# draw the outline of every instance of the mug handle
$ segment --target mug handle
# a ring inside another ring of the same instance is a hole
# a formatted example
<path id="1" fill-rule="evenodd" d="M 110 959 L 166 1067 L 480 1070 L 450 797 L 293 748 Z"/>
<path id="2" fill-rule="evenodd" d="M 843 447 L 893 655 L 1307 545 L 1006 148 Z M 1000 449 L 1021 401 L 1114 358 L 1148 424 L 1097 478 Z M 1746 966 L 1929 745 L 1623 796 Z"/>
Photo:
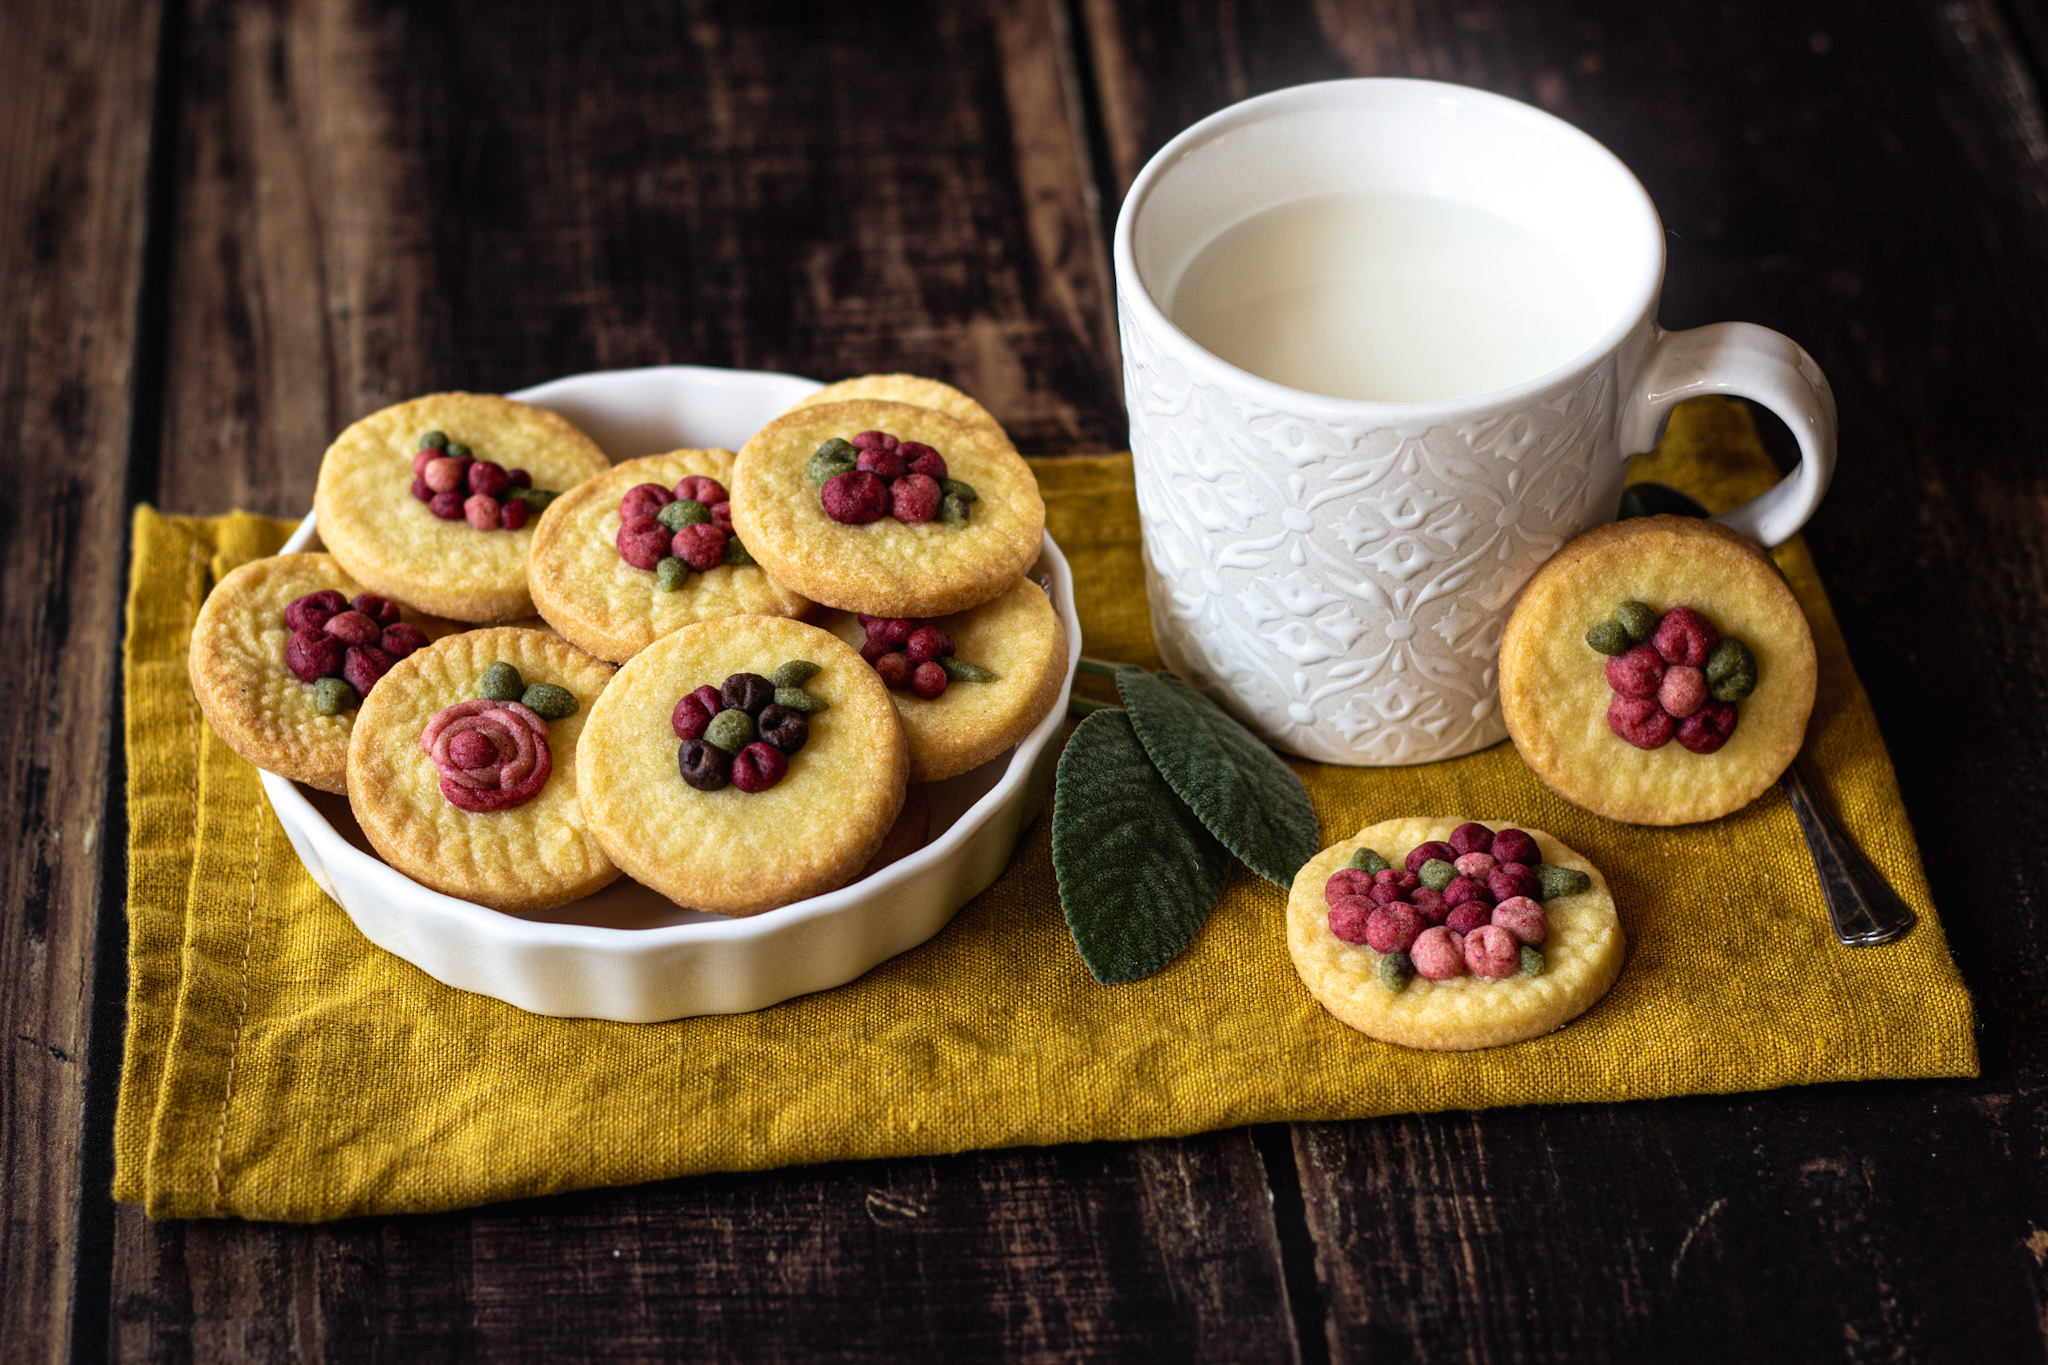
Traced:
<path id="1" fill-rule="evenodd" d="M 1788 337 L 1764 327 L 1740 322 L 1714 324 L 1672 333 L 1656 329 L 1638 387 L 1618 426 L 1623 455 L 1651 449 L 1661 436 L 1671 408 L 1684 399 L 1711 393 L 1733 394 L 1759 402 L 1779 416 L 1794 433 L 1801 449 L 1800 465 L 1769 491 L 1714 518 L 1771 548 L 1792 537 L 1812 515 L 1830 483 L 1836 461 L 1837 415 L 1831 388 L 1812 357 Z"/>

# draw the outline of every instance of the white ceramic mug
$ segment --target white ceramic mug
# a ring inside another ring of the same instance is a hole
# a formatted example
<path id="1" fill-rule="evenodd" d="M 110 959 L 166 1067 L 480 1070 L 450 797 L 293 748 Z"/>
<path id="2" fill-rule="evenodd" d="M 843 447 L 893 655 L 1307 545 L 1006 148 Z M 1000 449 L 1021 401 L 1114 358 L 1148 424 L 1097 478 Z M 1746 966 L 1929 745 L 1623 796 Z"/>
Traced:
<path id="1" fill-rule="evenodd" d="M 1190 127 L 1162 148 L 1139 173 L 1119 214 L 1114 249 L 1125 380 L 1154 632 L 1167 665 L 1227 705 L 1282 750 L 1342 764 L 1403 764 L 1459 756 L 1505 738 L 1496 689 L 1499 634 L 1522 584 L 1569 537 L 1617 515 L 1626 455 L 1653 446 L 1674 403 L 1704 393 L 1740 394 L 1773 409 L 1797 435 L 1802 463 L 1776 488 L 1719 519 L 1769 546 L 1789 538 L 1813 513 L 1833 473 L 1837 425 L 1830 387 L 1808 354 L 1780 333 L 1738 322 L 1667 333 L 1654 321 L 1664 265 L 1663 229 L 1646 191 L 1621 162 L 1589 136 L 1540 110 L 1476 89 L 1425 81 L 1362 78 L 1289 88 L 1231 106 Z M 1549 242 L 1593 295 L 1602 320 L 1596 340 L 1565 363 L 1512 387 L 1434 402 L 1371 402 L 1320 396 L 1263 379 L 1206 351 L 1170 321 L 1167 310 L 1182 272 L 1217 235 L 1263 209 L 1309 196 L 1348 191 L 1438 196 L 1502 216 Z"/>

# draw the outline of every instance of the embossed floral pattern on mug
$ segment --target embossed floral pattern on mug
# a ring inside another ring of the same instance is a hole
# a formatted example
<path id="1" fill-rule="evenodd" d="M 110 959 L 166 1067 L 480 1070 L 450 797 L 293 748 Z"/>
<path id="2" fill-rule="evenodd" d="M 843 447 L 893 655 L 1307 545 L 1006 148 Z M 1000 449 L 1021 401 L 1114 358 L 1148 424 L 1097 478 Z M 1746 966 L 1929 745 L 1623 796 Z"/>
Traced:
<path id="1" fill-rule="evenodd" d="M 1523 582 L 1569 537 L 1601 517 L 1618 492 L 1623 467 L 1613 442 L 1612 362 L 1601 364 L 1561 400 L 1549 394 L 1517 410 L 1414 431 L 1312 420 L 1248 402 L 1194 376 L 1125 318 L 1126 394 L 1134 415 L 1133 436 L 1154 632 L 1168 665 L 1237 708 L 1281 747 L 1325 761 L 1405 764 L 1468 752 L 1504 738 L 1494 663 L 1505 618 Z"/>

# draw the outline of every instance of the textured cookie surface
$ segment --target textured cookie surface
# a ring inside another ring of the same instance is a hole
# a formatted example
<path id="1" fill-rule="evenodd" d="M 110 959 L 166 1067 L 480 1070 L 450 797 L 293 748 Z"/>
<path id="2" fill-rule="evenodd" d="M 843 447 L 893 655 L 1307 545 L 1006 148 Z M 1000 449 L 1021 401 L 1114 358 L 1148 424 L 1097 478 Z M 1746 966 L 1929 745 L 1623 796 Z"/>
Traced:
<path id="1" fill-rule="evenodd" d="M 1594 529 L 1569 542 L 1528 583 L 1502 637 L 1499 687 L 1507 728 L 1525 762 L 1565 799 L 1609 818 L 1637 824 L 1674 825 L 1717 818 L 1747 804 L 1774 783 L 1799 752 L 1815 695 L 1817 663 L 1811 632 L 1797 601 L 1767 556 L 1751 542 L 1715 522 L 1662 515 L 1625 520 Z M 1652 751 L 1635 748 L 1608 728 L 1607 658 L 1585 642 L 1586 632 L 1631 599 L 1662 613 L 1686 605 L 1708 616 L 1723 637 L 1738 637 L 1755 656 L 1758 685 L 1737 704 L 1737 727 L 1722 749 L 1698 755 L 1674 741 Z"/>
<path id="2" fill-rule="evenodd" d="M 349 746 L 348 785 L 351 809 L 383 861 L 434 890 L 504 911 L 538 910 L 590 895 L 616 878 L 617 871 L 591 834 L 578 801 L 575 772 L 578 747 L 591 713 L 615 670 L 550 633 L 501 626 L 451 636 L 399 663 L 381 680 L 363 707 Z M 577 711 L 547 724 L 552 770 L 542 790 L 520 806 L 475 814 L 455 806 L 441 793 L 439 772 L 420 745 L 421 733 L 442 708 L 476 698 L 484 669 L 501 660 L 516 667 L 527 684 L 552 683 L 575 694 Z"/>
<path id="3" fill-rule="evenodd" d="M 799 407 L 757 431 L 740 452 L 731 491 L 735 529 L 748 548 L 778 580 L 815 601 L 850 611 L 880 615 L 930 617 L 963 611 L 1002 593 L 1038 557 L 1042 543 L 1045 510 L 1034 475 L 1000 431 L 967 425 L 932 409 L 873 399 Z M 861 525 L 844 525 L 829 518 L 805 467 L 823 441 L 875 429 L 934 447 L 947 462 L 950 477 L 971 484 L 979 495 L 965 526 L 937 521 L 909 525 L 889 517 Z"/>
<path id="4" fill-rule="evenodd" d="M 972 770 L 1013 746 L 1034 728 L 1056 702 L 1066 676 L 1068 649 L 1065 628 L 1042 588 L 1029 579 L 1021 579 L 1000 597 L 968 611 L 932 621 L 954 639 L 955 656 L 996 673 L 995 682 L 951 682 L 939 697 L 927 700 L 906 689 L 892 692 L 908 740 L 912 782 L 934 782 Z M 856 649 L 866 638 L 857 616 L 835 611 L 823 624 Z"/>
<path id="5" fill-rule="evenodd" d="M 734 916 L 758 913 L 835 888 L 853 877 L 879 851 L 905 800 L 908 758 L 901 725 L 886 686 L 858 654 L 825 630 L 789 619 L 755 616 L 688 625 L 654 642 L 624 665 L 594 711 L 577 761 L 577 783 L 593 830 L 613 860 L 637 880 L 688 907 Z M 671 717 L 678 699 L 702 685 L 717 687 L 733 672 L 770 676 L 781 664 L 802 658 L 821 666 L 805 688 L 829 707 L 809 718 L 809 738 L 775 786 L 751 794 L 731 786 L 708 792 L 690 787 L 680 776 Z"/>
<path id="6" fill-rule="evenodd" d="M 831 384 L 793 405 L 797 408 L 862 399 L 875 399 L 921 407 L 937 411 L 967 424 L 1002 432 L 1000 424 L 981 404 L 960 390 L 937 380 L 901 373 L 860 376 Z"/>
<path id="7" fill-rule="evenodd" d="M 535 487 L 564 492 L 610 467 L 604 453 L 570 422 L 547 410 L 494 395 L 443 393 L 413 399 L 368 415 L 342 432 L 323 457 L 315 497 L 321 540 L 351 574 L 372 591 L 455 620 L 504 623 L 534 613 L 525 574 L 534 523 L 515 531 L 474 529 L 464 520 L 442 521 L 412 494 L 412 461 L 421 435 L 434 429 L 469 447 L 475 458 L 529 471 Z"/>
<path id="8" fill-rule="evenodd" d="M 1544 862 L 1585 872 L 1592 880 L 1591 890 L 1542 902 L 1550 926 L 1542 948 L 1547 963 L 1541 975 L 1488 979 L 1465 975 L 1437 982 L 1416 976 L 1398 993 L 1384 986 L 1377 975 L 1381 955 L 1366 945 L 1347 943 L 1329 931 L 1325 883 L 1359 848 L 1371 848 L 1399 868 L 1410 850 L 1431 840 L 1444 840 L 1466 817 L 1393 819 L 1370 826 L 1313 857 L 1296 875 L 1287 904 L 1287 942 L 1296 970 L 1310 993 L 1339 1021 L 1376 1039 L 1422 1050 L 1467 1050 L 1518 1042 L 1552 1031 L 1585 1011 L 1609 990 L 1623 966 L 1624 940 L 1612 898 L 1602 874 L 1589 861 L 1544 832 L 1519 826 L 1536 839 Z"/>
<path id="9" fill-rule="evenodd" d="M 685 450 L 624 462 L 583 483 L 550 505 L 537 521 L 527 573 L 536 609 L 565 637 L 597 657 L 623 663 L 648 644 L 686 624 L 741 614 L 796 616 L 809 608 L 809 601 L 775 581 L 762 567 L 725 565 L 690 576 L 679 590 L 661 591 L 654 573 L 625 563 L 616 549 L 620 497 L 638 484 L 653 483 L 670 488 L 687 475 L 709 476 L 730 488 L 735 455 L 722 449 Z"/>
<path id="10" fill-rule="evenodd" d="M 293 633 L 285 622 L 285 609 L 300 596 L 331 589 L 351 598 L 363 590 L 329 554 L 297 553 L 259 559 L 229 572 L 208 594 L 197 616 L 188 652 L 188 672 L 196 698 L 213 729 L 236 752 L 260 768 L 334 794 L 344 793 L 348 742 L 357 712 L 353 709 L 322 717 L 315 708 L 313 686 L 300 681 L 286 665 L 286 648 Z M 406 619 L 423 624 L 415 614 Z"/>

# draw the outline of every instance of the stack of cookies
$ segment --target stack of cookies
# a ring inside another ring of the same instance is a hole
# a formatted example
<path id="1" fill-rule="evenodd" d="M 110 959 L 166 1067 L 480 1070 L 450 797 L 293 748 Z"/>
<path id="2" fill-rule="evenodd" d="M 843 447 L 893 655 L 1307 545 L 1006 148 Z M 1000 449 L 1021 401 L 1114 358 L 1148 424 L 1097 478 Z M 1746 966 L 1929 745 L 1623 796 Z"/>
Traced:
<path id="1" fill-rule="evenodd" d="M 208 596 L 194 630 L 190 674 L 208 721 L 237 752 L 273 772 L 347 797 L 378 855 L 423 885 L 505 911 L 538 910 L 592 893 L 624 871 L 683 905 L 732 916 L 757 913 L 838 887 L 923 843 L 928 805 L 916 786 L 966 772 L 1010 749 L 1056 704 L 1067 662 L 1065 632 L 1044 590 L 1024 576 L 1040 554 L 1045 514 L 1034 477 L 995 420 L 970 397 L 935 381 L 890 374 L 833 384 L 764 428 L 739 451 L 684 449 L 616 464 L 559 415 L 498 396 L 448 393 L 403 402 L 351 425 L 326 452 L 315 502 L 326 553 L 279 556 L 235 570 Z"/>

